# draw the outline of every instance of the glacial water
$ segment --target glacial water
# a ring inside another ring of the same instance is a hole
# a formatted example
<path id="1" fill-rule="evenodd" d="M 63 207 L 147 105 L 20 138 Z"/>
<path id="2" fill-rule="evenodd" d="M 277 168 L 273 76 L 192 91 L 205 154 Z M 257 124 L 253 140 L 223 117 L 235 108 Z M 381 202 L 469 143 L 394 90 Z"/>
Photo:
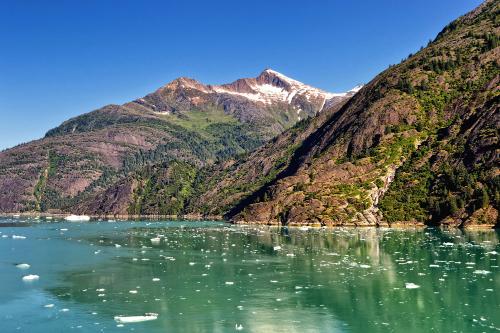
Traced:
<path id="1" fill-rule="evenodd" d="M 0 332 L 235 332 L 480 332 L 496 332 L 500 330 L 500 306 L 499 233 L 494 231 L 445 231 L 437 229 L 400 230 L 367 228 L 312 229 L 308 230 L 231 225 L 219 222 L 90 222 L 82 223 L 14 218 L 0 219 Z M 123 324 L 116 316 L 143 316 L 147 313 L 155 320 Z M 22 279 L 31 274 L 32 280 Z"/>

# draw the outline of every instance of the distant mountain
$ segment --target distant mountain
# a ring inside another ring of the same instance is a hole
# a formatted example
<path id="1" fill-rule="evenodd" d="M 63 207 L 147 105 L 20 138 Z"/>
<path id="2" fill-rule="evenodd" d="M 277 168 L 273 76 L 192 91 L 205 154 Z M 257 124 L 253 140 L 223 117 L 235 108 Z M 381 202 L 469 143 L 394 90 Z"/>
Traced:
<path id="1" fill-rule="evenodd" d="M 204 85 L 192 79 L 178 78 L 151 94 L 123 105 L 109 105 L 94 111 L 68 120 L 48 132 L 43 139 L 37 140 L 0 152 L 0 211 L 7 212 L 30 211 L 67 211 L 87 198 L 101 192 L 126 175 L 149 165 L 175 165 L 183 162 L 195 169 L 251 151 L 301 120 L 315 115 L 324 109 L 348 99 L 354 92 L 333 94 L 311 87 L 268 68 L 255 78 L 240 79 L 232 83 L 218 86 Z"/>

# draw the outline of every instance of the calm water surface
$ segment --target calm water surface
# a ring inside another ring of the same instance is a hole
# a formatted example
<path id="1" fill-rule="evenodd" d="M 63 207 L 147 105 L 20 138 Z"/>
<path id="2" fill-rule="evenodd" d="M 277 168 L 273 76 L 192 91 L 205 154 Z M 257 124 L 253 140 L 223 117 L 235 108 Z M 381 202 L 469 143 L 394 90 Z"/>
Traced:
<path id="1" fill-rule="evenodd" d="M 105 222 L 73 223 L 54 221 L 0 218 L 0 332 L 234 332 L 238 329 L 247 332 L 500 332 L 500 305 L 499 234 L 494 231 L 469 231 L 360 229 L 307 230 L 233 226 L 218 222 Z M 157 320 L 121 325 L 114 320 L 115 315 L 132 316 L 157 313 Z M 28 274 L 38 274 L 40 279 L 28 282 L 21 279 Z M 25 262 L 31 267 L 23 270 L 15 266 Z"/>

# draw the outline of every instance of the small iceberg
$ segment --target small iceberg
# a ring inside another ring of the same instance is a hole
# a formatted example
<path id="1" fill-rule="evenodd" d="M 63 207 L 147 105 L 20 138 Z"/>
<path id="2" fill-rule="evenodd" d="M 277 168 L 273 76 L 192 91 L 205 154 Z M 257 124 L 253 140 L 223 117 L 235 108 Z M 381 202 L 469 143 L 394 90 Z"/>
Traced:
<path id="1" fill-rule="evenodd" d="M 420 286 L 413 283 L 405 283 L 406 290 L 407 289 L 415 289 L 420 288 Z"/>
<path id="2" fill-rule="evenodd" d="M 26 239 L 26 237 L 24 236 L 16 235 L 12 235 L 12 239 Z"/>
<path id="3" fill-rule="evenodd" d="M 34 281 L 39 279 L 39 276 L 37 275 L 32 274 L 24 276 L 22 278 L 23 281 Z"/>
<path id="4" fill-rule="evenodd" d="M 29 269 L 30 267 L 30 265 L 25 263 L 21 263 L 16 265 L 17 268 L 25 270 L 25 269 Z"/>
<path id="5" fill-rule="evenodd" d="M 148 321 L 155 320 L 158 318 L 158 314 L 154 313 L 146 313 L 145 315 L 141 316 L 115 316 L 114 319 L 117 323 L 125 324 L 126 323 L 134 323 Z"/>
<path id="6" fill-rule="evenodd" d="M 67 221 L 90 221 L 90 216 L 86 215 L 68 215 L 70 216 L 66 216 L 65 219 Z"/>

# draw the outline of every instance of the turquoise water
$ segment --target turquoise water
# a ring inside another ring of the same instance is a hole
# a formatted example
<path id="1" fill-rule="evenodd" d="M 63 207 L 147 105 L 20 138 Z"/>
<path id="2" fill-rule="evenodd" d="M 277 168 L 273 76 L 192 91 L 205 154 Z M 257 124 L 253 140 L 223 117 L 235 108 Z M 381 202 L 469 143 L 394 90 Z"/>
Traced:
<path id="1" fill-rule="evenodd" d="M 374 229 L 349 229 L 307 230 L 233 226 L 219 222 L 102 222 L 76 223 L 22 219 L 0 219 L 0 332 L 235 332 L 398 332 L 496 332 L 500 330 L 500 306 L 499 233 L 494 231 L 444 231 L 436 229 L 408 230 Z M 157 320 L 120 325 L 113 317 L 143 315 L 156 312 Z M 39 275 L 39 280 L 23 281 L 22 277 L 30 274 Z M 21 263 L 30 264 L 29 270 L 15 267 Z M 159 237 L 159 243 L 150 240 Z"/>

